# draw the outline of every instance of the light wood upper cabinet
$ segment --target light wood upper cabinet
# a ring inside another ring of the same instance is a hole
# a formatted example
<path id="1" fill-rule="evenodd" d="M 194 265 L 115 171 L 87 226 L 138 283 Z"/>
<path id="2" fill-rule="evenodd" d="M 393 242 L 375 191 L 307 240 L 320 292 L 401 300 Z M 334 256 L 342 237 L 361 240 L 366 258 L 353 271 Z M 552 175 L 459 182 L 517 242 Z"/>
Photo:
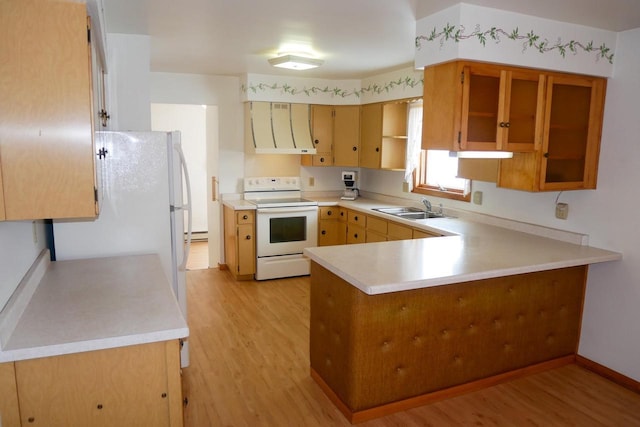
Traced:
<path id="1" fill-rule="evenodd" d="M 90 48 L 88 44 L 86 8 L 85 4 L 71 1 L 17 0 L 5 0 L 0 3 L 0 112 L 3 124 L 0 128 L 0 157 L 2 177 L 2 213 L 0 219 L 13 220 L 52 218 L 95 217 L 97 212 L 95 196 L 95 154 L 93 141 L 90 60 Z"/>
<path id="2" fill-rule="evenodd" d="M 500 160 L 498 186 L 508 188 L 530 191 L 554 191 L 596 188 L 599 153 L 606 87 L 606 80 L 602 78 L 561 74 L 552 74 L 547 77 L 546 97 L 544 113 L 544 126 L 541 149 L 534 153 L 515 153 L 512 159 Z"/>
<path id="3" fill-rule="evenodd" d="M 436 149 L 456 151 L 506 151 L 529 152 L 534 151 L 538 145 L 541 137 L 545 78 L 543 73 L 538 71 L 488 64 L 460 61 L 456 61 L 425 68 L 424 91 L 423 149 Z"/>
<path id="4" fill-rule="evenodd" d="M 362 106 L 361 139 L 361 151 L 360 166 L 369 168 L 397 170 L 405 169 L 405 159 L 407 139 L 407 114 L 408 102 L 402 101 L 385 103 L 367 104 Z"/>
<path id="5" fill-rule="evenodd" d="M 380 168 L 380 164 L 382 143 L 381 139 L 382 131 L 382 125 L 383 105 L 379 103 L 374 104 L 367 104 L 362 106 L 361 125 L 361 145 L 360 166 L 368 168 Z"/>
<path id="6" fill-rule="evenodd" d="M 359 161 L 360 133 L 360 106 L 356 105 L 343 105 L 334 107 L 333 135 L 334 157 L 334 166 L 358 167 Z"/>
<path id="7" fill-rule="evenodd" d="M 313 144 L 316 149 L 316 155 L 301 155 L 301 164 L 304 166 L 333 166 L 333 107 L 328 105 L 311 105 L 312 136 Z"/>
<path id="8" fill-rule="evenodd" d="M 360 131 L 360 107 L 356 105 L 333 106 L 327 105 L 312 105 L 312 128 L 313 142 L 317 151 L 317 155 L 302 155 L 301 162 L 302 166 L 338 166 L 357 167 L 359 159 Z"/>

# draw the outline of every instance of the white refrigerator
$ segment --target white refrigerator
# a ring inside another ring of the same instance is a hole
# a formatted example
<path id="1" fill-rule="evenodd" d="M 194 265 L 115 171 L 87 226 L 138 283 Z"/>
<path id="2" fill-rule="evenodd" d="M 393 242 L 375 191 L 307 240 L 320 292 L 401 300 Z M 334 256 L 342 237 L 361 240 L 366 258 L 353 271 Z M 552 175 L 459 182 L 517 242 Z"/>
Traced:
<path id="1" fill-rule="evenodd" d="M 94 220 L 55 221 L 53 225 L 54 246 L 56 259 L 61 260 L 155 253 L 159 255 L 166 275 L 172 286 L 183 315 L 187 320 L 186 279 L 186 264 L 189 252 L 191 233 L 190 189 L 188 172 L 182 151 L 179 132 L 96 132 L 98 191 L 100 202 L 100 215 Z M 181 361 L 183 368 L 189 364 L 189 353 L 188 342 L 184 341 L 181 353 Z"/>

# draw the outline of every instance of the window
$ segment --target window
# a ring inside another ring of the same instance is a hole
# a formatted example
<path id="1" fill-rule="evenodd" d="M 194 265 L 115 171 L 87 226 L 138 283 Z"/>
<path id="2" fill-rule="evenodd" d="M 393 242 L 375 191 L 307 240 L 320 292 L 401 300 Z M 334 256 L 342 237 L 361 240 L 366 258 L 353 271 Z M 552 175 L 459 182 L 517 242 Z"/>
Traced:
<path id="1" fill-rule="evenodd" d="M 413 192 L 417 193 L 458 200 L 466 201 L 470 201 L 470 180 L 457 177 L 458 165 L 458 159 L 454 156 L 450 156 L 449 151 L 441 150 L 421 150 L 419 164 L 414 173 L 414 179 Z"/>
<path id="2" fill-rule="evenodd" d="M 449 151 L 441 150 L 421 150 L 422 120 L 422 103 L 417 103 L 410 106 L 408 122 L 409 134 L 406 163 L 405 181 L 409 181 L 413 174 L 413 192 L 440 197 L 466 201 L 470 201 L 470 181 L 462 178 L 457 178 L 458 166 L 458 158 L 450 156 Z"/>

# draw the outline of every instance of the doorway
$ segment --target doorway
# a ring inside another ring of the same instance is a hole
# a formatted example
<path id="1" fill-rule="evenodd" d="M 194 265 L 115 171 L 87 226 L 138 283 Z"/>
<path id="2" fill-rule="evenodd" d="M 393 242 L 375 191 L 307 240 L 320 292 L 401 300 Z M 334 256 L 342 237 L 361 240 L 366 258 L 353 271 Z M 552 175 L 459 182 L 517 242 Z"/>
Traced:
<path id="1" fill-rule="evenodd" d="M 220 258 L 220 210 L 217 191 L 218 161 L 218 106 L 183 104 L 167 104 L 151 103 L 151 128 L 155 131 L 180 131 L 182 146 L 190 176 L 192 200 L 192 246 L 193 250 L 187 264 L 189 269 L 200 269 L 218 265 Z"/>

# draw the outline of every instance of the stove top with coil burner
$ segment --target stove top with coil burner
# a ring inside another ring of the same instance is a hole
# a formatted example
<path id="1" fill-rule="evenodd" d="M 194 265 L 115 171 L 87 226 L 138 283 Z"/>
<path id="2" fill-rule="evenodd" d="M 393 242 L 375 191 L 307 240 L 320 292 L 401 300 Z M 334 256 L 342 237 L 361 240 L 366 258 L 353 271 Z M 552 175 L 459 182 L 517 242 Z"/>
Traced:
<path id="1" fill-rule="evenodd" d="M 283 207 L 316 206 L 319 204 L 315 201 L 305 199 L 301 197 L 301 186 L 299 177 L 253 177 L 244 179 L 244 199 L 255 204 L 258 208 Z"/>

